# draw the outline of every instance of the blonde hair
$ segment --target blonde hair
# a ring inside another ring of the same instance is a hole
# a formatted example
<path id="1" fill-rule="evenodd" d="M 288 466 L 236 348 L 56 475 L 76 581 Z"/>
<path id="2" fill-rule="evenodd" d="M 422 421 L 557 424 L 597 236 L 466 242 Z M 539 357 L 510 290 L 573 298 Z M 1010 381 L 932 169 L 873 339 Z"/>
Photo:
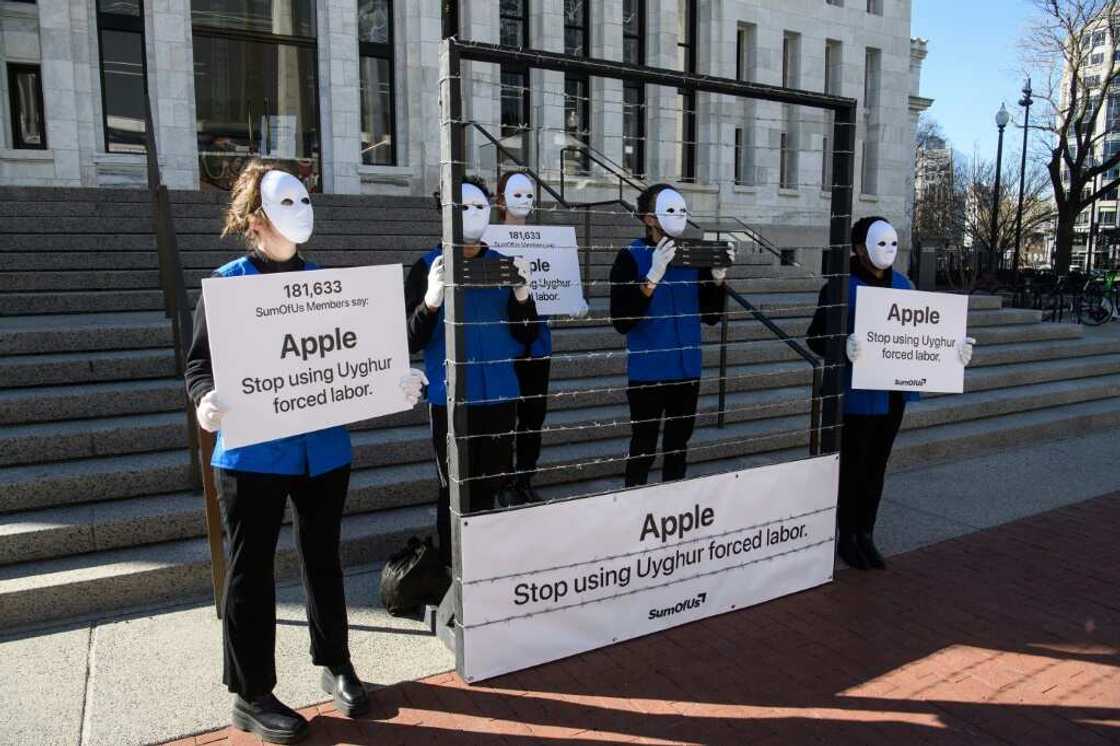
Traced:
<path id="1" fill-rule="evenodd" d="M 239 235 L 251 249 L 256 247 L 256 237 L 250 222 L 250 217 L 254 215 L 267 223 L 268 219 L 261 209 L 262 205 L 260 184 L 264 175 L 276 167 L 254 158 L 243 167 L 231 191 L 230 203 L 225 213 L 225 218 L 221 236 Z"/>

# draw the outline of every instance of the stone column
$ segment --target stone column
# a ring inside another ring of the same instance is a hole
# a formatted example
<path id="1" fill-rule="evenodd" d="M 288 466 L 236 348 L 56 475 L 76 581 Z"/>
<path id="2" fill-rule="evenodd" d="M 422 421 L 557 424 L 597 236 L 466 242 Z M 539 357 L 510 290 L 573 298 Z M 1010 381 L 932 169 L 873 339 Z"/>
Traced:
<path id="1" fill-rule="evenodd" d="M 361 192 L 361 181 L 359 176 L 361 132 L 360 91 L 357 14 L 357 0 L 319 0 L 317 17 L 318 30 L 319 92 L 320 126 L 323 191 L 331 193 L 354 194 Z"/>
<path id="2" fill-rule="evenodd" d="M 147 20 L 145 34 L 149 92 L 152 99 L 154 127 L 163 183 L 174 189 L 197 189 L 199 178 L 196 114 L 196 96 L 193 71 L 193 46 L 191 30 L 191 0 L 150 0 L 144 4 Z"/>
<path id="3" fill-rule="evenodd" d="M 82 144 L 90 145 L 90 134 L 81 132 L 79 124 L 78 76 L 84 69 L 83 62 L 89 58 L 88 32 L 91 20 L 85 3 L 71 3 L 66 0 L 43 0 L 38 3 L 41 68 L 48 148 L 53 155 L 54 169 L 54 184 L 61 186 L 79 186 L 83 184 Z"/>

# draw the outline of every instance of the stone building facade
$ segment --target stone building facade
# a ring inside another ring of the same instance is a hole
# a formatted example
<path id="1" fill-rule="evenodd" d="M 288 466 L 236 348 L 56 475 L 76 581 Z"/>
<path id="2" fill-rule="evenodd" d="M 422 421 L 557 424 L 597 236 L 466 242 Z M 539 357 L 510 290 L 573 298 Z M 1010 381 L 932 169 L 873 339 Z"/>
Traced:
<path id="1" fill-rule="evenodd" d="M 437 187 L 439 168 L 438 54 L 442 31 L 439 0 L 4 0 L 0 2 L 1 184 L 125 187 L 144 183 L 142 86 L 150 92 L 162 177 L 173 189 L 221 188 L 244 159 L 258 153 L 288 163 L 316 190 L 334 193 L 428 195 Z M 457 12 L 462 38 L 527 46 L 831 93 L 860 99 L 856 132 L 854 213 L 887 215 L 907 242 L 914 169 L 914 137 L 917 115 L 931 103 L 918 94 L 925 41 L 910 38 L 910 0 L 461 0 Z M 648 179 L 679 182 L 700 215 L 738 217 L 781 245 L 818 244 L 827 234 L 832 129 L 827 115 L 798 107 L 703 94 L 689 100 L 673 90 L 649 86 L 642 90 L 610 79 L 573 80 L 558 72 L 467 64 L 466 115 L 497 136 L 553 185 L 561 179 L 583 199 L 617 190 L 617 181 L 577 158 L 561 165 L 561 149 L 577 141 Z M 467 144 L 472 169 L 493 179 L 499 156 L 481 134 L 472 133 Z"/>

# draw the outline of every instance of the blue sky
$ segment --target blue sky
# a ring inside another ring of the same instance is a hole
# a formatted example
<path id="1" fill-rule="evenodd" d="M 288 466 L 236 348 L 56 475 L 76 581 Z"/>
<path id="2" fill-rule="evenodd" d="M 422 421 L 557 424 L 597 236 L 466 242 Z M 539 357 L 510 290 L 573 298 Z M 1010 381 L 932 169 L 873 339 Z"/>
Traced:
<path id="1" fill-rule="evenodd" d="M 936 100 L 929 112 L 941 125 L 955 150 L 971 157 L 975 148 L 985 159 L 994 160 L 997 136 L 994 118 L 1002 100 L 1017 121 L 1022 111 L 1017 105 L 1023 83 L 1017 45 L 1021 30 L 1032 13 L 1032 4 L 1027 0 L 913 0 L 911 35 L 928 39 L 928 55 L 922 69 L 921 94 Z M 1005 134 L 1004 153 L 1017 152 L 1021 146 L 1021 131 L 1008 127 Z"/>

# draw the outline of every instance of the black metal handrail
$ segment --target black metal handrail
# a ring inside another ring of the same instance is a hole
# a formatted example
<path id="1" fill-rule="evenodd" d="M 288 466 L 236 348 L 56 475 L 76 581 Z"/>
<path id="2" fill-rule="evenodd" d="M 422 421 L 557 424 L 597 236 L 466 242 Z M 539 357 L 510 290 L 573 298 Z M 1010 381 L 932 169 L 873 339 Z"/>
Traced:
<path id="1" fill-rule="evenodd" d="M 773 334 L 813 367 L 811 399 L 810 428 L 810 455 L 819 455 L 820 449 L 821 415 L 820 394 L 823 383 L 823 364 L 820 358 L 815 355 L 787 333 L 734 289 L 725 285 L 727 295 L 741 306 Z M 719 427 L 723 425 L 723 416 L 724 408 L 721 398 Z M 722 374 L 720 384 L 722 398 L 725 385 L 726 376 Z M 726 339 L 721 349 L 726 351 Z"/>
<path id="2" fill-rule="evenodd" d="M 193 331 L 192 316 L 187 294 L 167 186 L 162 183 L 149 92 L 144 85 L 146 162 L 148 187 L 152 201 L 152 217 L 159 263 L 159 273 L 166 317 L 171 320 L 177 376 L 182 382 Z M 189 478 L 193 487 L 202 489 L 208 543 L 211 559 L 211 581 L 216 614 L 221 619 L 222 612 L 225 559 L 223 536 L 213 471 L 209 468 L 208 455 L 214 444 L 214 436 L 200 431 L 196 419 L 193 403 L 184 389 L 184 407 L 190 463 Z"/>

